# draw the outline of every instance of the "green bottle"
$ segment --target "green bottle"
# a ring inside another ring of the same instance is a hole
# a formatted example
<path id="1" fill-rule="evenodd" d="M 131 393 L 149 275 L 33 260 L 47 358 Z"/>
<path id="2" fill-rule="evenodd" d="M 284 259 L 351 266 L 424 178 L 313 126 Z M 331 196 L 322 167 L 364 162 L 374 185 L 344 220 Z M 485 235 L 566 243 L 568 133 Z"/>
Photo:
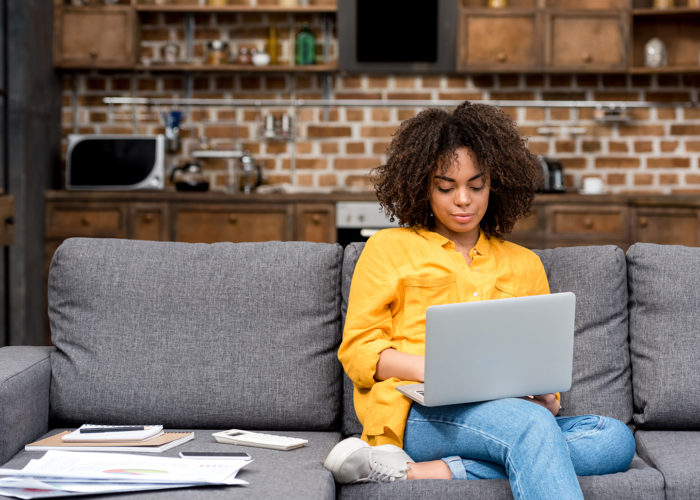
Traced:
<path id="1" fill-rule="evenodd" d="M 315 37 L 308 25 L 304 25 L 301 31 L 296 35 L 296 65 L 311 65 L 315 64 Z"/>

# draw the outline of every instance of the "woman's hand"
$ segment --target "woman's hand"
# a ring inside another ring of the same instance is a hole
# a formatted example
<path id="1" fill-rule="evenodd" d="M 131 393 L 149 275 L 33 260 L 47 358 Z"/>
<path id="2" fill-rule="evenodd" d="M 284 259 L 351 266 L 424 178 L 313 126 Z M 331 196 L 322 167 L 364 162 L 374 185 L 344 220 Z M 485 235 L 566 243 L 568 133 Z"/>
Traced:
<path id="1" fill-rule="evenodd" d="M 544 407 L 547 409 L 555 416 L 559 413 L 561 406 L 554 393 L 547 394 L 533 396 L 529 396 L 522 398 Z"/>
<path id="2" fill-rule="evenodd" d="M 393 377 L 402 380 L 406 380 L 420 382 L 424 382 L 425 356 L 409 354 L 390 348 L 381 351 L 374 378 L 378 381 L 386 380 Z"/>

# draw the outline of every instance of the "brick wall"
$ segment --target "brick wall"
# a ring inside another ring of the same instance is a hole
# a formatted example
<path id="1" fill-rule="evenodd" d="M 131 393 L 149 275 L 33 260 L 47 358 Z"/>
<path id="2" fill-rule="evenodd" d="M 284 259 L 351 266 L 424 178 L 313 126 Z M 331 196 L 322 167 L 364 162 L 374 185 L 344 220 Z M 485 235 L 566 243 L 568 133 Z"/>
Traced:
<path id="1" fill-rule="evenodd" d="M 700 74 L 677 75 L 563 75 L 508 74 L 502 75 L 436 76 L 331 76 L 331 98 L 343 99 L 428 100 L 554 100 L 653 101 L 665 105 L 631 109 L 627 123 L 600 123 L 593 108 L 542 108 L 525 106 L 506 109 L 518 122 L 533 152 L 560 159 L 565 167 L 567 186 L 578 189 L 585 177 L 600 176 L 613 193 L 700 193 L 700 109 L 681 104 L 699 100 Z M 267 183 L 287 182 L 300 186 L 351 188 L 369 188 L 368 171 L 382 162 L 389 139 L 400 122 L 421 110 L 414 107 L 373 107 L 295 108 L 263 106 L 243 108 L 213 107 L 191 107 L 182 125 L 182 152 L 168 157 L 168 167 L 184 162 L 199 145 L 200 136 L 206 136 L 214 149 L 246 149 L 262 162 Z M 185 97 L 188 83 L 186 73 L 146 71 L 133 73 L 70 73 L 64 75 L 62 133 L 164 133 L 160 113 L 176 108 L 116 105 L 104 105 L 104 96 Z M 322 99 L 323 75 L 303 73 L 224 73 L 201 72 L 191 75 L 192 98 L 269 99 Z M 206 41 L 213 38 L 236 40 L 231 47 L 236 52 L 240 46 L 263 48 L 270 17 L 290 27 L 279 31 L 281 60 L 292 58 L 292 36 L 299 22 L 309 22 L 316 33 L 321 34 L 322 16 L 286 18 L 287 14 L 228 14 L 196 16 L 195 58 L 204 58 Z M 142 18 L 142 56 L 145 62 L 155 65 L 164 44 L 174 42 L 183 45 L 182 16 L 159 14 Z M 259 135 L 264 114 L 290 114 L 294 119 L 296 141 L 263 140 Z M 227 190 L 238 184 L 235 160 L 208 160 L 203 164 L 214 189 Z M 334 41 L 328 49 L 333 59 L 337 50 Z"/>

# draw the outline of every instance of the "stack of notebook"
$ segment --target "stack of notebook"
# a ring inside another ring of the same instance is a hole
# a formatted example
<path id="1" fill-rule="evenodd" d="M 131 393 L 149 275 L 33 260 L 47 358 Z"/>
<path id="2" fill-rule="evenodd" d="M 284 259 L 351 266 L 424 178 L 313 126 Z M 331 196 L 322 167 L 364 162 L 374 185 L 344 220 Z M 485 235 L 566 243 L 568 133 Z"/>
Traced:
<path id="1" fill-rule="evenodd" d="M 194 432 L 164 432 L 162 425 L 132 426 L 114 426 L 84 425 L 73 431 L 64 431 L 26 445 L 24 450 L 33 451 L 58 450 L 87 451 L 162 452 L 186 442 L 194 438 Z"/>

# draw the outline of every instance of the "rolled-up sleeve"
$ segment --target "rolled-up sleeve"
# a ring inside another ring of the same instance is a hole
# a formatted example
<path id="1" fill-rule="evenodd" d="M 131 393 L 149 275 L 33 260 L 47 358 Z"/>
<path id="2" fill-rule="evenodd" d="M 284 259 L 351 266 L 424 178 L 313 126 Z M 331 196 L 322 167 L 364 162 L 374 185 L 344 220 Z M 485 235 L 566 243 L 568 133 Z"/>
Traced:
<path id="1" fill-rule="evenodd" d="M 370 237 L 357 263 L 353 276 L 343 338 L 338 353 L 338 357 L 350 378 L 358 388 L 369 388 L 376 382 L 374 376 L 381 351 L 392 347 L 391 335 L 392 329 L 392 304 L 396 303 L 398 278 L 395 271 L 387 260 L 386 253 L 380 250 Z"/>

